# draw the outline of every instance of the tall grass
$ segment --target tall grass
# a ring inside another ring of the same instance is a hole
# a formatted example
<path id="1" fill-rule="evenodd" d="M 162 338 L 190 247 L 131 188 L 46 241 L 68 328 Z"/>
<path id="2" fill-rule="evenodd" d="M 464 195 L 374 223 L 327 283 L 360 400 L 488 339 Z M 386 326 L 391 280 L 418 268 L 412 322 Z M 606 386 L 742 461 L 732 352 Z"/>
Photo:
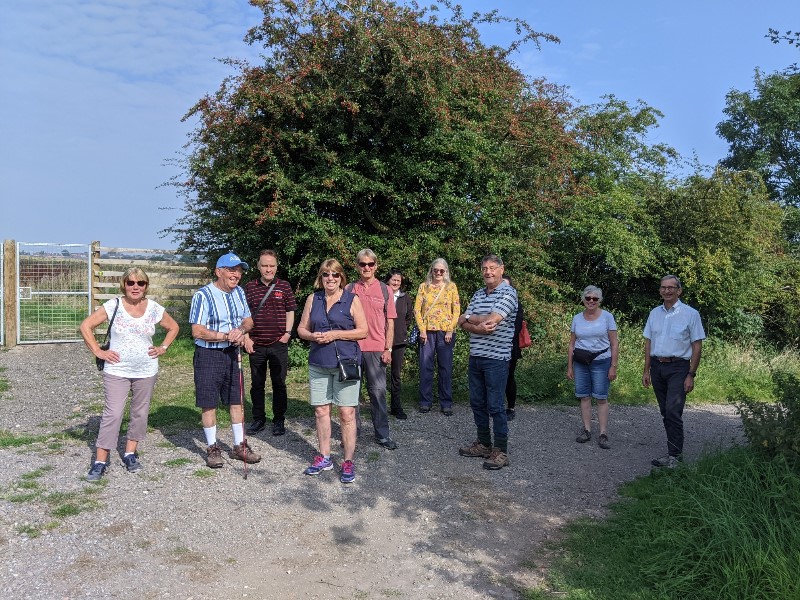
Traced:
<path id="1" fill-rule="evenodd" d="M 738 448 L 720 455 L 706 458 L 693 465 L 639 479 L 622 487 L 621 492 L 626 499 L 611 507 L 611 517 L 604 521 L 581 520 L 567 527 L 567 535 L 551 566 L 546 589 L 530 590 L 528 598 L 559 598 L 589 600 L 632 598 L 729 599 L 751 600 L 800 597 L 800 475 L 782 459 L 767 461 L 745 448 Z"/>

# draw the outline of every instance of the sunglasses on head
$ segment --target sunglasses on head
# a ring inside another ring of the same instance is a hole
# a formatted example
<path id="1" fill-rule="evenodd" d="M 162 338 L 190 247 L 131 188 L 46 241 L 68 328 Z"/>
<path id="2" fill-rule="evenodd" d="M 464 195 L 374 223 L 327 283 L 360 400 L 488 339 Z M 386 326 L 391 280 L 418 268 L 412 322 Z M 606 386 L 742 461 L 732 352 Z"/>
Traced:
<path id="1" fill-rule="evenodd" d="M 369 267 L 371 268 L 375 266 L 377 264 L 373 261 L 369 262 L 360 262 L 358 263 L 359 267 L 366 268 L 364 267 Z"/>
<path id="2" fill-rule="evenodd" d="M 585 301 L 593 302 L 597 302 L 601 299 L 597 297 L 585 297 Z"/>
<path id="3" fill-rule="evenodd" d="M 134 287 L 132 286 L 137 285 L 140 287 L 145 287 L 147 284 L 147 282 L 142 280 L 143 281 L 138 281 L 126 280 L 126 285 L 130 287 Z"/>
<path id="4" fill-rule="evenodd" d="M 336 279 L 340 278 L 341 274 L 337 272 L 323 272 L 322 275 L 323 278 L 331 277 Z"/>

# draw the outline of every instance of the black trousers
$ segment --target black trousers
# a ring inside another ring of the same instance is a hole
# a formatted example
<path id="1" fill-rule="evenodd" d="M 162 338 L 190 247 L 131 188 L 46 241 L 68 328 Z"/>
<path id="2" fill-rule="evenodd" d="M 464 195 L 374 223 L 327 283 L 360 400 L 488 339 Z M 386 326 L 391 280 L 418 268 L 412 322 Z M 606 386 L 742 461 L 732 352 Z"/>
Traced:
<path id="1" fill-rule="evenodd" d="M 672 456 L 682 455 L 684 442 L 684 431 L 682 415 L 685 406 L 686 396 L 684 389 L 684 383 L 689 371 L 690 365 L 689 359 L 666 363 L 661 363 L 653 359 L 650 366 L 651 384 L 657 398 L 667 437 L 668 454 Z"/>
<path id="2" fill-rule="evenodd" d="M 277 342 L 268 346 L 254 346 L 254 352 L 249 357 L 251 373 L 251 387 L 250 392 L 253 408 L 253 420 L 266 420 L 265 405 L 265 392 L 267 373 L 268 371 L 272 384 L 272 399 L 273 423 L 284 421 L 288 403 L 286 381 L 288 369 L 288 344 Z"/>
<path id="3" fill-rule="evenodd" d="M 517 384 L 515 378 L 515 371 L 518 359 L 513 356 L 509 362 L 509 369 L 505 392 L 508 409 L 514 409 L 515 407 L 517 395 Z"/>
<path id="4" fill-rule="evenodd" d="M 401 375 L 404 361 L 404 357 L 406 350 L 406 344 L 399 346 L 393 346 L 392 352 L 391 375 L 391 395 L 390 412 L 395 412 L 402 410 L 401 381 Z"/>

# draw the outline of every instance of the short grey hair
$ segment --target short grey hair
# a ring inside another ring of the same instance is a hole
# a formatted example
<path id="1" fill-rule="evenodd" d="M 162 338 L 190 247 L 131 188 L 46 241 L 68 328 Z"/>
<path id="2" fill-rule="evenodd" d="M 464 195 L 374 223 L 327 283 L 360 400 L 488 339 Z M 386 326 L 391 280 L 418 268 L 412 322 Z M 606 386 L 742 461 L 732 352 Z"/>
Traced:
<path id="1" fill-rule="evenodd" d="M 487 262 L 493 262 L 500 266 L 504 266 L 502 259 L 498 255 L 492 254 L 488 254 L 483 257 L 481 261 L 481 265 L 483 265 Z"/>
<path id="2" fill-rule="evenodd" d="M 356 259 L 358 261 L 364 258 L 368 258 L 374 260 L 377 264 L 377 257 L 374 251 L 369 248 L 364 248 L 358 252 Z"/>
<path id="3" fill-rule="evenodd" d="M 661 285 L 666 280 L 671 279 L 675 280 L 678 289 L 682 289 L 682 285 L 680 280 L 678 276 L 672 274 L 668 274 L 663 276 L 660 280 Z"/>
<path id="4" fill-rule="evenodd" d="M 587 285 L 584 289 L 581 294 L 581 300 L 584 301 L 587 295 L 591 293 L 598 297 L 601 303 L 603 299 L 603 294 L 602 289 L 596 286 L 592 285 Z"/>

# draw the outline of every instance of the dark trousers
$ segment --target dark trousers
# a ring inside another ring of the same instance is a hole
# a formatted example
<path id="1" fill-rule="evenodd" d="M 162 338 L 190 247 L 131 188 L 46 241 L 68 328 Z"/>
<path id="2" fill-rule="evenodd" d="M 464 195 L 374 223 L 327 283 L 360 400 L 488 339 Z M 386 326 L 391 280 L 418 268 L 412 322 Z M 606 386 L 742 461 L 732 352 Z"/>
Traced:
<path id="1" fill-rule="evenodd" d="M 517 384 L 515 378 L 515 371 L 517 363 L 517 358 L 512 357 L 509 363 L 508 375 L 505 392 L 506 400 L 508 409 L 514 409 L 515 407 L 517 395 Z"/>
<path id="2" fill-rule="evenodd" d="M 265 391 L 267 372 L 268 370 L 272 385 L 272 399 L 273 423 L 284 422 L 288 399 L 287 395 L 286 378 L 288 370 L 288 344 L 277 342 L 268 346 L 258 345 L 254 346 L 254 352 L 249 357 L 251 373 L 251 387 L 250 392 L 253 408 L 253 420 L 266 420 L 265 405 Z"/>
<path id="3" fill-rule="evenodd" d="M 391 412 L 397 412 L 402 410 L 402 391 L 401 376 L 406 346 L 394 346 L 392 350 L 391 377 Z"/>
<path id="4" fill-rule="evenodd" d="M 453 404 L 452 397 L 452 374 L 454 347 L 457 335 L 453 334 L 450 344 L 445 341 L 446 331 L 427 330 L 427 341 L 419 346 L 419 370 L 420 374 L 419 391 L 419 406 L 430 408 L 433 402 L 434 361 L 438 366 L 438 388 L 439 402 L 441 409 L 451 409 Z"/>
<path id="5" fill-rule="evenodd" d="M 680 360 L 675 362 L 661 363 L 652 359 L 650 367 L 651 384 L 657 398 L 667 437 L 668 455 L 677 456 L 683 454 L 684 432 L 682 414 L 685 406 L 686 394 L 684 390 L 684 383 L 690 368 L 689 360 Z"/>
<path id="6" fill-rule="evenodd" d="M 508 427 L 505 409 L 504 392 L 507 380 L 509 361 L 499 360 L 482 357 L 470 356 L 468 366 L 470 404 L 477 430 L 478 440 L 484 445 L 500 448 L 503 452 L 507 452 L 508 438 Z M 492 443 L 490 423 L 493 428 L 494 438 L 494 443 Z"/>
<path id="7" fill-rule="evenodd" d="M 380 439 L 389 438 L 388 413 L 386 403 L 386 366 L 381 360 L 381 352 L 362 352 L 362 378 L 366 379 L 366 386 L 371 405 L 371 414 L 376 438 Z M 358 429 L 360 432 L 360 413 L 358 413 Z"/>

